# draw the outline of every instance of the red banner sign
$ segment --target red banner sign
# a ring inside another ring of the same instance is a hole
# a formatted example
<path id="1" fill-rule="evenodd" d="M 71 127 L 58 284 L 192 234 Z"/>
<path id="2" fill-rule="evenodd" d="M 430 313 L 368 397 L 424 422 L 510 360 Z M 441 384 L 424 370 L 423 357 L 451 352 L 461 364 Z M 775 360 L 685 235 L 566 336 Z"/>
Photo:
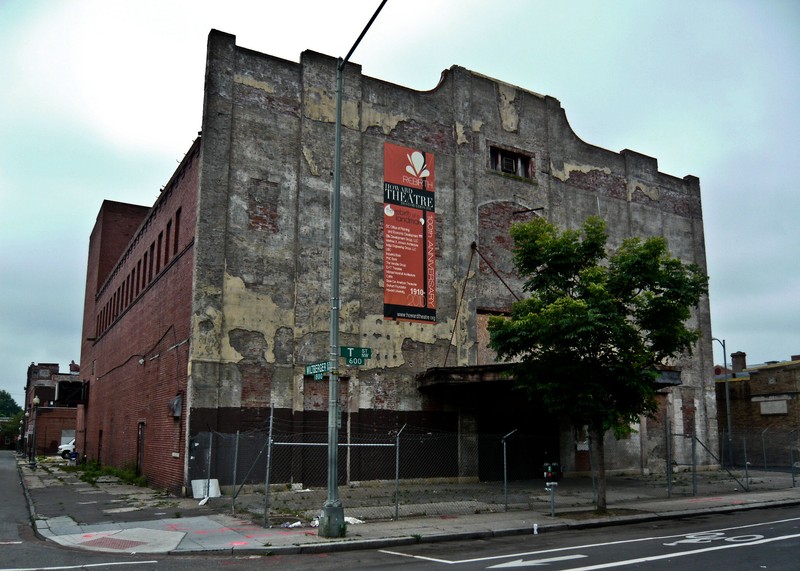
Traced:
<path id="1" fill-rule="evenodd" d="M 384 316 L 389 319 L 435 323 L 436 319 L 435 200 L 434 155 L 388 143 L 384 147 Z"/>

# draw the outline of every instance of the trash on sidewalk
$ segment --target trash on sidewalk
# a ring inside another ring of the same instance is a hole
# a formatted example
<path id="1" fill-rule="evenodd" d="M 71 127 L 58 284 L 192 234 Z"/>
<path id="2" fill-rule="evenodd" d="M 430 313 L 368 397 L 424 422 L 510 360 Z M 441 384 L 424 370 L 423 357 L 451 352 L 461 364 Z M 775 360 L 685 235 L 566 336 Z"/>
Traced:
<path id="1" fill-rule="evenodd" d="M 205 505 L 209 498 L 221 497 L 221 493 L 218 479 L 203 479 L 201 480 L 192 480 L 191 482 L 193 499 L 202 498 L 200 504 L 201 505 Z"/>
<path id="2" fill-rule="evenodd" d="M 363 524 L 366 522 L 355 517 L 345 516 L 344 521 L 349 525 Z M 319 520 L 319 516 L 312 518 L 309 524 L 310 527 L 319 527 L 320 523 Z"/>

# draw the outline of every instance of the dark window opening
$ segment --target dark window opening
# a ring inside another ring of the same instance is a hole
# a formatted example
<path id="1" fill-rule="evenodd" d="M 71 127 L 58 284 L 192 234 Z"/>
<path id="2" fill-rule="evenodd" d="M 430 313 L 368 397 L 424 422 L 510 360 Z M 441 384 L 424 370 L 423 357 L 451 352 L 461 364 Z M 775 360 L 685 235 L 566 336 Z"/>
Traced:
<path id="1" fill-rule="evenodd" d="M 490 167 L 494 170 L 503 173 L 531 179 L 534 178 L 534 162 L 532 157 L 521 153 L 493 146 L 490 149 Z"/>
<path id="2" fill-rule="evenodd" d="M 181 210 L 180 208 L 175 212 L 174 226 L 173 255 L 177 255 L 179 246 L 180 228 Z"/>
<path id="3" fill-rule="evenodd" d="M 163 244 L 163 232 L 159 234 L 157 240 L 156 266 L 156 275 L 160 271 L 161 267 L 162 246 Z"/>
<path id="4" fill-rule="evenodd" d="M 147 282 L 150 283 L 153 278 L 154 260 L 155 246 L 155 242 L 152 242 L 149 249 L 150 254 L 148 268 L 148 275 Z"/>
<path id="5" fill-rule="evenodd" d="M 169 261 L 170 257 L 170 241 L 172 229 L 172 220 L 167 222 L 165 240 L 164 258 L 165 264 Z"/>

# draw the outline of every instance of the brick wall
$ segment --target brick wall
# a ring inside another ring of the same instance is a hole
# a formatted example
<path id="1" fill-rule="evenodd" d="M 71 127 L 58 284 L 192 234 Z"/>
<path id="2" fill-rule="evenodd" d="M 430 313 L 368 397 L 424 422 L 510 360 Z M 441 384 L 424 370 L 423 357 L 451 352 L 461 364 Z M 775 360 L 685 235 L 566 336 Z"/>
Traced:
<path id="1" fill-rule="evenodd" d="M 61 408 L 39 407 L 36 416 L 36 451 L 37 455 L 51 455 L 57 452 L 58 446 L 62 444 L 62 430 L 74 431 L 76 427 L 76 408 Z"/>
<path id="2" fill-rule="evenodd" d="M 78 433 L 83 440 L 78 446 L 88 459 L 118 466 L 135 467 L 154 485 L 179 492 L 183 484 L 185 453 L 185 413 L 176 419 L 169 408 L 170 402 L 180 394 L 185 402 L 190 321 L 195 215 L 198 180 L 199 146 L 195 143 L 159 198 L 132 235 L 124 224 L 117 235 L 116 217 L 105 217 L 105 202 L 90 242 L 82 358 L 85 363 L 81 377 L 90 383 L 89 398 Z M 93 280 L 103 262 L 98 252 L 107 241 L 118 242 L 128 239 L 106 280 L 93 291 Z"/>
<path id="3" fill-rule="evenodd" d="M 800 424 L 800 361 L 792 361 L 738 372 L 729 379 L 729 392 L 731 416 L 731 425 L 733 432 L 770 430 L 787 433 L 798 428 Z M 727 420 L 725 386 L 725 381 L 717 381 L 716 392 L 719 427 L 720 431 L 727 431 Z M 777 406 L 770 403 L 781 403 Z"/>

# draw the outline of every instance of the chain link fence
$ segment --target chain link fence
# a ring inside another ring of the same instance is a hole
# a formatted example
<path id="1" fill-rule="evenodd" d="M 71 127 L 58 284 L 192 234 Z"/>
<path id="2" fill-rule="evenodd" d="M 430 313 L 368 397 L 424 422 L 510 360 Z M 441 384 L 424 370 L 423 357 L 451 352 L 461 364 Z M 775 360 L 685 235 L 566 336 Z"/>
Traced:
<path id="1" fill-rule="evenodd" d="M 800 469 L 800 428 L 791 431 L 772 428 L 765 429 L 733 430 L 730 434 L 725 430 L 720 436 L 721 458 L 725 465 L 732 467 L 760 469 L 767 470 L 781 470 Z"/>
<path id="2" fill-rule="evenodd" d="M 694 429 L 681 433 L 672 431 L 667 423 L 666 457 L 671 468 L 666 474 L 667 497 L 677 494 L 696 496 L 703 493 L 701 487 L 719 483 L 708 479 L 707 470 L 698 470 L 698 457 L 710 456 L 721 468 L 717 477 L 730 479 L 730 491 L 782 489 L 795 486 L 800 475 L 800 428 L 791 431 L 775 429 L 733 431 L 729 439 L 727 431 L 720 432 L 720 451 L 711 450 L 704 441 L 697 437 Z M 689 464 L 682 464 L 676 461 L 675 445 L 689 443 L 691 451 Z"/>
<path id="3" fill-rule="evenodd" d="M 442 517 L 513 510 L 547 510 L 552 500 L 544 485 L 541 459 L 542 441 L 534 436 L 519 434 L 460 434 L 424 431 L 410 427 L 400 427 L 392 432 L 380 434 L 341 435 L 338 458 L 339 496 L 349 516 L 365 520 L 437 515 Z M 206 496 L 217 482 L 225 498 L 230 498 L 232 513 L 246 512 L 263 517 L 265 526 L 272 520 L 313 521 L 327 497 L 328 436 L 326 431 L 298 434 L 280 430 L 235 433 L 201 432 L 191 439 L 190 476 Z M 721 433 L 722 456 L 691 433 L 674 432 L 667 424 L 666 464 L 672 468 L 659 474 L 623 476 L 636 485 L 650 487 L 649 497 L 719 493 L 720 486 L 731 491 L 794 488 L 800 470 L 799 431 L 781 432 L 776 430 L 737 434 L 732 440 L 740 443 L 732 455 L 738 463 L 729 467 L 724 460 L 728 439 Z M 698 470 L 698 459 L 710 457 L 724 467 L 718 471 Z M 680 464 L 675 449 L 691 446 L 690 464 Z M 559 497 L 568 496 L 573 483 L 566 479 L 559 488 Z"/>
<path id="4" fill-rule="evenodd" d="M 379 519 L 426 515 L 463 514 L 526 508 L 550 501 L 542 483 L 541 465 L 533 464 L 542 443 L 536 437 L 521 435 L 483 435 L 417 431 L 407 426 L 387 434 L 351 436 L 339 443 L 339 496 L 348 507 L 348 514 L 359 519 Z M 328 461 L 327 432 L 297 434 L 278 431 L 256 431 L 232 433 L 200 432 L 191 439 L 190 473 L 194 489 L 200 489 L 206 495 L 218 485 L 231 500 L 232 511 L 237 511 L 237 499 L 246 495 L 248 500 L 239 504 L 239 510 L 310 519 L 316 515 L 326 498 Z M 263 494 L 263 505 L 254 506 L 253 493 Z"/>

